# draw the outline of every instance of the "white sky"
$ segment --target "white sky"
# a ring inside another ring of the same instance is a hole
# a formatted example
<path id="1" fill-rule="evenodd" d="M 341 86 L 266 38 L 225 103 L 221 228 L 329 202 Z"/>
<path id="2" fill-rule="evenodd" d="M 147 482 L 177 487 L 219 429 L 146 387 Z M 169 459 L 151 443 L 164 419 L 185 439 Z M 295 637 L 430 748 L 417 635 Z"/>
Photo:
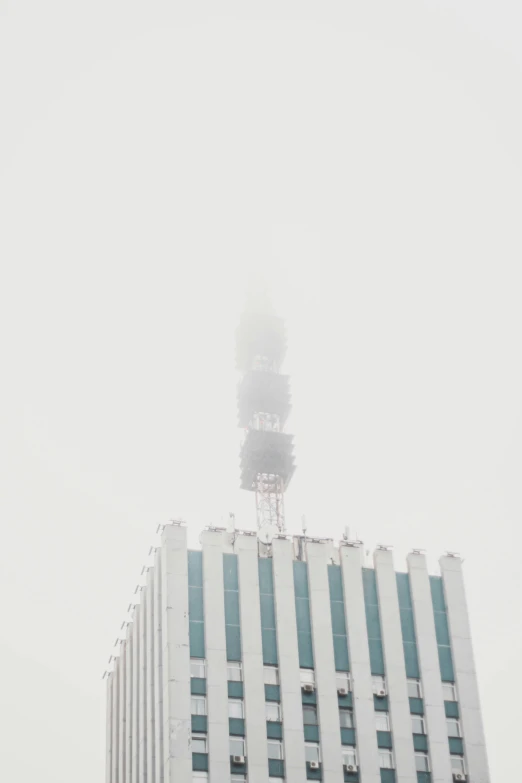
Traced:
<path id="1" fill-rule="evenodd" d="M 447 548 L 463 553 L 493 781 L 516 772 L 520 735 L 517 691 L 522 651 L 520 552 L 522 433 L 521 307 L 522 107 L 521 5 L 516 0 L 260 2 L 0 0 L 0 157 L 2 389 L 0 451 L 2 623 L 0 627 L 2 778 L 19 783 L 93 783 L 103 777 L 105 712 L 102 674 L 159 522 L 183 513 L 196 545 L 198 529 L 235 510 L 241 526 L 255 526 L 253 497 L 239 493 L 233 334 L 249 279 L 260 269 L 270 278 L 278 310 L 287 317 L 294 409 L 289 428 L 295 433 L 298 469 L 286 501 L 291 530 L 306 512 L 311 532 L 339 537 L 346 523 L 372 548 L 376 542 L 394 544 L 398 569 L 412 546 L 428 548 L 432 566 Z"/>

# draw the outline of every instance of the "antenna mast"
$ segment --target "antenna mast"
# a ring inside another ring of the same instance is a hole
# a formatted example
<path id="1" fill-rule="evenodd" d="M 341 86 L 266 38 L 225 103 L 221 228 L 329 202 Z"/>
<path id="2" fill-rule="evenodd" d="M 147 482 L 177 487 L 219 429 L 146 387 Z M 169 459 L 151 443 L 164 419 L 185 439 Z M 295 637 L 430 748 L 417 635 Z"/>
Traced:
<path id="1" fill-rule="evenodd" d="M 282 532 L 285 530 L 284 508 L 284 493 L 295 470 L 293 451 L 293 436 L 284 432 L 284 426 L 291 409 L 290 399 L 289 376 L 279 373 L 286 350 L 286 338 L 284 321 L 275 314 L 269 301 L 264 297 L 251 302 L 241 317 L 236 333 L 236 364 L 243 375 L 238 388 L 238 408 L 239 426 L 245 429 L 245 437 L 240 451 L 241 473 L 241 488 L 255 492 L 258 529 L 273 527 Z"/>

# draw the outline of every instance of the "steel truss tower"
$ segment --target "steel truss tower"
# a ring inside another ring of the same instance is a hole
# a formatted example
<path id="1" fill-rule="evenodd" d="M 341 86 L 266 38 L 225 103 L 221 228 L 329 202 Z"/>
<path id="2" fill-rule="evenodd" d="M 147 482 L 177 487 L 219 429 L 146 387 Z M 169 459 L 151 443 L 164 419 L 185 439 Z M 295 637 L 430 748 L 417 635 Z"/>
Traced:
<path id="1" fill-rule="evenodd" d="M 246 431 L 240 455 L 241 467 L 241 488 L 255 492 L 256 500 L 257 524 L 260 531 L 275 529 L 281 532 L 285 530 L 284 507 L 284 493 L 295 470 L 293 451 L 293 436 L 284 432 L 284 427 L 291 408 L 288 376 L 279 373 L 286 350 L 286 339 L 284 321 L 275 314 L 267 302 L 255 305 L 251 304 L 243 314 L 236 332 L 236 362 L 242 376 L 238 389 L 238 405 L 239 425 Z"/>

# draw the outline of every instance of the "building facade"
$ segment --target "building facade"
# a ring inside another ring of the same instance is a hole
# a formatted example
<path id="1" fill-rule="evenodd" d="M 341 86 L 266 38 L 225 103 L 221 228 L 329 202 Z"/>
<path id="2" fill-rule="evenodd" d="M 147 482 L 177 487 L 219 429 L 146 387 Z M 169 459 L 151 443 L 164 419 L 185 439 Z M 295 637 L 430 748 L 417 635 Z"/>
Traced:
<path id="1" fill-rule="evenodd" d="M 188 550 L 186 527 L 180 523 L 167 524 L 146 580 L 107 682 L 107 783 L 270 783 L 302 783 L 306 781 L 378 783 L 490 783 L 460 558 L 448 555 L 440 559 L 440 576 L 429 576 L 424 555 L 416 551 L 408 556 L 406 571 L 396 573 L 391 550 L 376 549 L 372 567 L 364 567 L 362 543 L 276 534 L 267 544 L 253 532 L 208 528 L 200 535 L 201 550 Z"/>

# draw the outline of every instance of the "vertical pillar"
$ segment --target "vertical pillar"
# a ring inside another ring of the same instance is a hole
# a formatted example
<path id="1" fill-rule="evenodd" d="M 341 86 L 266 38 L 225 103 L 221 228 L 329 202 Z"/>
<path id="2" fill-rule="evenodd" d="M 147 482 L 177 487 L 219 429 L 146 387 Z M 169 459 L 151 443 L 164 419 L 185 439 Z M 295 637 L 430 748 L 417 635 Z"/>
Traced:
<path id="1" fill-rule="evenodd" d="M 140 605 L 134 606 L 132 638 L 133 653 L 132 692 L 132 775 L 131 779 L 133 783 L 139 783 L 139 698 L 140 664 L 139 632 L 140 620 Z"/>
<path id="2" fill-rule="evenodd" d="M 154 783 L 163 783 L 163 684 L 162 661 L 163 648 L 162 641 L 162 597 L 161 586 L 162 582 L 161 563 L 161 550 L 157 549 L 155 555 L 155 575 L 153 587 L 154 597 L 154 667 L 155 671 L 154 682 L 154 698 L 155 738 L 155 776 Z"/>
<path id="3" fill-rule="evenodd" d="M 361 550 L 355 546 L 341 546 L 340 552 L 344 591 L 345 611 L 352 676 L 354 709 L 357 735 L 357 746 L 361 783 L 380 783 L 381 779 L 378 761 L 378 753 L 376 727 L 367 630 L 362 575 Z"/>
<path id="4" fill-rule="evenodd" d="M 307 554 L 310 592 L 312 634 L 313 642 L 322 756 L 322 780 L 326 783 L 338 783 L 342 778 L 342 747 L 341 743 L 339 709 L 336 685 L 336 678 L 331 615 L 326 549 L 323 543 L 307 543 Z"/>
<path id="5" fill-rule="evenodd" d="M 485 743 L 476 673 L 462 571 L 462 560 L 457 557 L 442 557 L 440 561 L 447 611 L 451 645 L 463 735 L 468 780 L 474 783 L 490 783 L 490 778 Z"/>
<path id="6" fill-rule="evenodd" d="M 125 783 L 126 765 L 125 767 L 126 755 L 126 643 L 121 640 L 120 645 L 119 674 L 119 733 L 118 744 L 119 748 L 118 769 L 118 783 Z"/>
<path id="7" fill-rule="evenodd" d="M 428 735 L 432 783 L 445 783 L 452 780 L 445 712 L 432 601 L 428 570 L 425 556 L 421 554 L 409 554 L 408 565 L 420 672 L 426 724 Z"/>
<path id="8" fill-rule="evenodd" d="M 186 529 L 183 525 L 171 524 L 164 528 L 162 539 L 162 566 L 163 670 L 163 699 L 164 783 L 191 783 L 192 773 L 190 687 L 190 666 L 188 612 L 188 573 Z"/>
<path id="9" fill-rule="evenodd" d="M 238 556 L 240 615 L 242 634 L 242 646 L 248 767 L 248 776 L 250 783 L 266 783 L 268 776 L 267 741 L 261 624 L 258 558 L 258 547 L 257 536 L 238 536 L 235 546 Z"/>
<path id="10" fill-rule="evenodd" d="M 145 637 L 146 659 L 146 682 L 147 686 L 146 701 L 146 723 L 147 779 L 148 783 L 154 783 L 155 775 L 155 724 L 154 701 L 155 693 L 154 672 L 154 586 L 155 576 L 153 568 L 149 568 L 147 575 L 146 599 L 146 626 Z"/>
<path id="11" fill-rule="evenodd" d="M 106 774 L 105 772 L 106 783 L 112 783 L 111 777 L 112 773 L 111 754 L 112 756 L 112 722 L 113 700 L 113 673 L 111 672 L 107 674 L 106 681 L 106 754 Z"/>
<path id="12" fill-rule="evenodd" d="M 413 739 L 406 674 L 396 576 L 391 551 L 377 550 L 374 555 L 385 665 L 393 746 L 397 778 L 402 783 L 417 783 L 417 774 L 415 765 Z"/>
<path id="13" fill-rule="evenodd" d="M 224 604 L 223 553 L 223 533 L 216 531 L 204 531 L 200 538 L 203 551 L 203 586 L 207 667 L 208 736 L 209 742 L 209 779 L 213 781 L 227 781 L 230 777 L 230 763 L 227 664 Z"/>
<path id="14" fill-rule="evenodd" d="M 112 740 L 111 745 L 112 749 L 111 758 L 111 783 L 118 783 L 119 744 L 119 689 L 120 685 L 119 670 L 119 657 L 116 657 L 114 662 L 113 677 L 112 706 Z"/>
<path id="15" fill-rule="evenodd" d="M 126 661 L 125 692 L 126 697 L 125 712 L 125 777 L 125 783 L 131 783 L 132 779 L 132 695 L 133 681 L 132 677 L 133 673 L 133 642 L 132 633 L 133 627 L 131 623 L 128 623 L 126 633 Z"/>
<path id="16" fill-rule="evenodd" d="M 140 613 L 139 636 L 139 776 L 139 783 L 147 783 L 147 735 L 146 712 L 147 686 L 147 679 L 146 675 L 147 671 L 146 648 L 145 638 L 146 636 L 147 610 L 145 589 L 141 587 L 140 594 Z"/>
<path id="17" fill-rule="evenodd" d="M 302 702 L 295 607 L 295 598 L 293 572 L 293 546 L 291 541 L 275 538 L 272 545 L 273 555 L 274 585 L 279 664 L 281 689 L 281 698 L 284 728 L 286 783 L 302 783 L 306 778 L 306 768 L 304 748 L 304 736 Z"/>

